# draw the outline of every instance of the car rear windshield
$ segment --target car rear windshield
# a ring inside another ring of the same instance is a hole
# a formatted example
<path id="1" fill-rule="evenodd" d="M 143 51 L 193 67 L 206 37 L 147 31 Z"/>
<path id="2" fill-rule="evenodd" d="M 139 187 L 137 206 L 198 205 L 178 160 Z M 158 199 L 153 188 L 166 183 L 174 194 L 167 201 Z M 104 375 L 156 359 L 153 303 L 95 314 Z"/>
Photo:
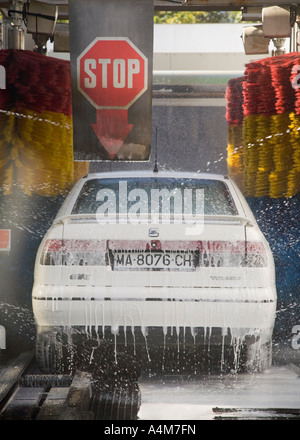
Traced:
<path id="1" fill-rule="evenodd" d="M 95 214 L 107 212 L 119 214 L 147 214 L 155 212 L 164 213 L 201 215 L 236 215 L 238 213 L 228 188 L 226 184 L 220 180 L 176 178 L 103 178 L 88 180 L 83 186 L 72 210 L 72 214 Z"/>

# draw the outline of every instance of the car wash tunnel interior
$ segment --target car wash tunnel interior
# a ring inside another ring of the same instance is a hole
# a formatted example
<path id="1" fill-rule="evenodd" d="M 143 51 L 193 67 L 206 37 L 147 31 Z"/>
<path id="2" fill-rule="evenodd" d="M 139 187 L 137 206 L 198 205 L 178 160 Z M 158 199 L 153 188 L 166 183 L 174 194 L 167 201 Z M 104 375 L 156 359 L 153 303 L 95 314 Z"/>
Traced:
<path id="1" fill-rule="evenodd" d="M 34 345 L 35 332 L 31 309 L 31 297 L 36 251 L 43 237 L 72 185 L 89 171 L 89 161 L 74 161 L 73 148 L 73 131 L 70 62 L 50 57 L 29 50 L 0 50 L 0 64 L 6 70 L 6 89 L 0 92 L 0 190 L 1 230 L 11 230 L 11 243 L 9 251 L 4 249 L 0 256 L 1 277 L 0 296 L 0 323 L 7 329 L 7 346 L 17 350 Z M 290 345 L 291 331 L 299 316 L 300 290 L 300 131 L 300 90 L 295 85 L 295 76 L 299 73 L 300 53 L 293 52 L 274 57 L 269 57 L 247 64 L 243 76 L 229 80 L 226 90 L 226 112 L 228 145 L 223 147 L 227 150 L 228 174 L 238 185 L 246 197 L 259 225 L 269 242 L 275 260 L 278 301 L 277 319 L 275 323 L 274 340 L 279 345 Z M 0 243 L 5 247 L 4 238 L 0 238 Z"/>

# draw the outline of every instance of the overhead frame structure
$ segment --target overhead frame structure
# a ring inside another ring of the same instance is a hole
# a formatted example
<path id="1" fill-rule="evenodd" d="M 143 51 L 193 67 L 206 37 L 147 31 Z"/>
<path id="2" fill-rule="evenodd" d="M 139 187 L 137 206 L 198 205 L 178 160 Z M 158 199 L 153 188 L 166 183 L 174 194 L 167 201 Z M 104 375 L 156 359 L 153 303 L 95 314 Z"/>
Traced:
<path id="1" fill-rule="evenodd" d="M 300 5 L 300 1 L 282 0 L 278 1 L 270 0 L 240 0 L 236 1 L 230 0 L 185 0 L 181 1 L 177 0 L 154 0 L 155 10 L 181 10 L 204 11 L 238 11 L 242 10 L 246 8 L 254 7 L 283 6 Z"/>
<path id="2" fill-rule="evenodd" d="M 239 11 L 246 8 L 274 6 L 296 6 L 300 5 L 300 1 L 282 0 L 277 1 L 271 0 L 238 0 L 236 1 L 230 0 L 159 0 L 154 0 L 154 8 L 158 11 L 184 10 L 195 11 L 226 11 L 224 10 L 233 11 Z M 68 19 L 68 0 L 36 0 L 37 2 L 58 6 L 58 18 L 63 19 Z M 10 1 L 6 0 L 0 0 L 0 9 L 10 7 Z M 84 7 L 84 0 L 83 1 L 83 9 Z"/>
<path id="3" fill-rule="evenodd" d="M 241 21 L 257 22 L 262 20 L 262 11 L 266 8 L 274 6 L 284 10 L 289 10 L 290 14 L 291 32 L 293 35 L 293 47 L 299 47 L 299 30 L 295 31 L 295 22 L 299 28 L 300 18 L 300 0 L 218 0 L 154 0 L 154 11 L 240 11 L 243 13 Z M 31 0 L 0 0 L 0 12 L 2 15 L 4 24 L 0 30 L 1 36 L 1 41 L 5 41 L 5 46 L 13 49 L 20 48 L 24 48 L 24 32 L 20 29 L 22 22 L 22 16 L 25 10 L 30 14 Z M 59 20 L 64 22 L 56 22 L 55 29 L 56 40 L 61 42 L 56 44 L 65 50 L 67 40 L 69 13 L 69 0 L 34 0 L 32 8 L 33 15 L 37 14 L 38 10 L 38 4 L 41 4 L 41 18 L 45 13 L 44 18 L 48 14 L 52 16 L 53 9 L 55 9 L 55 20 Z M 53 37 L 53 33 L 45 37 L 48 32 L 43 32 L 39 30 L 43 27 L 40 23 L 36 22 L 36 32 L 32 32 L 28 26 L 28 32 L 34 34 L 33 37 L 35 44 L 35 51 L 45 52 L 47 38 Z M 84 11 L 86 4 L 85 0 L 78 2 L 80 10 Z"/>

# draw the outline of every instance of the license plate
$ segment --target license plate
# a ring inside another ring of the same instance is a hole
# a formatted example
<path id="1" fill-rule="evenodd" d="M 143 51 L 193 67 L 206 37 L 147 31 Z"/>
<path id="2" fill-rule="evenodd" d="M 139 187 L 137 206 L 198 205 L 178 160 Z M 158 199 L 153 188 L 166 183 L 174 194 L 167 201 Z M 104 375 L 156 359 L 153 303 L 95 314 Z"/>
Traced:
<path id="1" fill-rule="evenodd" d="M 155 270 L 178 271 L 184 271 L 195 270 L 196 264 L 196 254 L 193 252 L 144 252 L 112 251 L 111 256 L 113 270 Z"/>

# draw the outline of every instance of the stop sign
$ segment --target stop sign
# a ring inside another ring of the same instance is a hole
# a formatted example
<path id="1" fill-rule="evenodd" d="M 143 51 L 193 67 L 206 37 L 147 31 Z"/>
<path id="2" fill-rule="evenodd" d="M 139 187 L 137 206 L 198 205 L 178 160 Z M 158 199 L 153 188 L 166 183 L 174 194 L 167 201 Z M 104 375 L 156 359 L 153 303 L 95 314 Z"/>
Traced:
<path id="1" fill-rule="evenodd" d="M 77 85 L 78 89 L 87 100 L 97 109 L 127 109 L 147 90 L 148 76 L 148 60 L 144 55 L 128 38 L 122 37 L 98 37 L 77 57 Z"/>

